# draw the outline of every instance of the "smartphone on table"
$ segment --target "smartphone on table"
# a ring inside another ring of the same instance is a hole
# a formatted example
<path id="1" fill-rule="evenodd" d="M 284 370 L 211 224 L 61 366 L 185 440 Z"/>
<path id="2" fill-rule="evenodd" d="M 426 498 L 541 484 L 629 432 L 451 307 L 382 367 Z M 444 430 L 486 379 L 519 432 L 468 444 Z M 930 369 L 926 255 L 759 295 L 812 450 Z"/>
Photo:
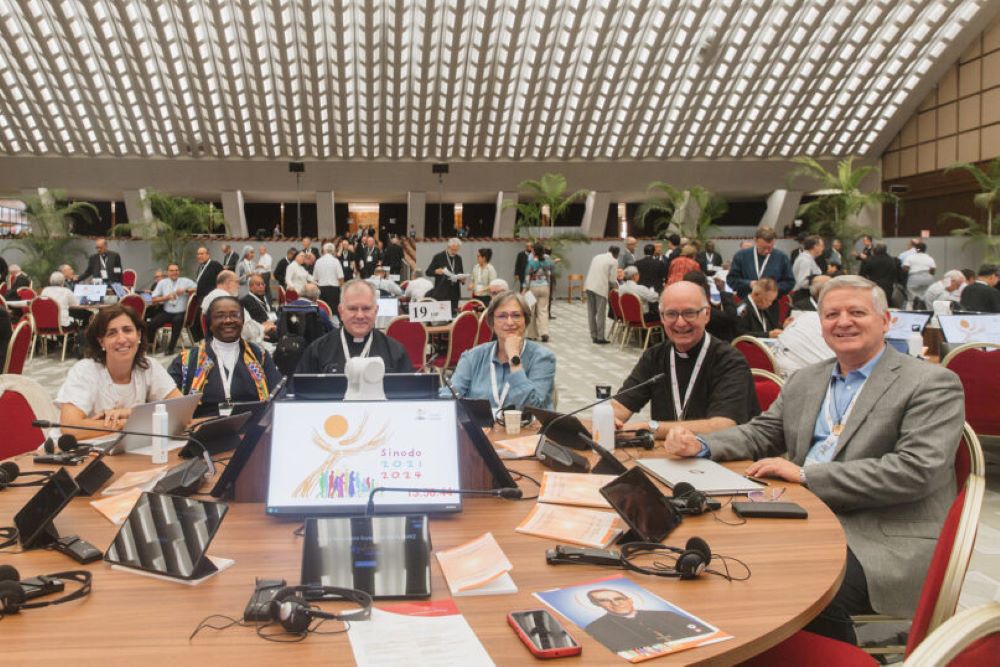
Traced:
<path id="1" fill-rule="evenodd" d="M 520 611 L 508 613 L 508 622 L 521 640 L 535 657 L 542 658 L 554 658 L 577 655 L 581 653 L 582 649 L 578 643 L 549 611 L 542 609 Z"/>

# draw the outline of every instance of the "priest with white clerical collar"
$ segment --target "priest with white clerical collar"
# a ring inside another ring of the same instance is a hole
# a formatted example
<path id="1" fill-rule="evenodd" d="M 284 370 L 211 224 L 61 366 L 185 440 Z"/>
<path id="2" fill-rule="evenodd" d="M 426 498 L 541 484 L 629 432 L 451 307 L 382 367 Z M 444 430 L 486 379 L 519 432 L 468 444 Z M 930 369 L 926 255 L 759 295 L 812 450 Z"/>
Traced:
<path id="1" fill-rule="evenodd" d="M 647 423 L 628 424 L 627 429 L 649 429 L 657 439 L 665 438 L 670 428 L 681 425 L 697 433 L 709 433 L 747 422 L 760 412 L 749 367 L 742 354 L 725 342 L 713 337 L 705 331 L 709 318 L 709 304 L 704 290 L 694 282 L 679 281 L 664 289 L 659 302 L 660 318 L 668 340 L 645 351 L 622 386 L 620 393 L 661 373 L 665 374 L 664 380 L 621 395 L 612 402 L 619 427 L 649 402 L 652 419 Z"/>
<path id="2" fill-rule="evenodd" d="M 374 287 L 364 280 L 354 279 L 344 285 L 338 310 L 342 326 L 315 340 L 305 350 L 296 369 L 296 373 L 343 373 L 348 358 L 359 357 L 379 357 L 384 360 L 386 373 L 410 373 L 414 371 L 412 363 L 403 345 L 375 328 L 378 306 L 378 296 Z"/>

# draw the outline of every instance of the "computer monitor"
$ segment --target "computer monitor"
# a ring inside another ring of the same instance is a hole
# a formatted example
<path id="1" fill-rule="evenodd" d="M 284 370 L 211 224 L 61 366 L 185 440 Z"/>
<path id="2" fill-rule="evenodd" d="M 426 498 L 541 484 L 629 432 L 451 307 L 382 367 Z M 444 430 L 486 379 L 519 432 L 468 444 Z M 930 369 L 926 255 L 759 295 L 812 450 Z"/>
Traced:
<path id="1" fill-rule="evenodd" d="M 266 510 L 271 515 L 365 515 L 370 491 L 376 487 L 454 489 L 460 487 L 456 406 L 454 400 L 386 401 L 276 401 L 273 411 L 272 438 Z M 374 503 L 377 514 L 403 513 L 456 512 L 461 510 L 461 495 L 412 491 L 376 493 Z"/>
<path id="2" fill-rule="evenodd" d="M 945 342 L 954 345 L 968 343 L 991 343 L 1000 344 L 1000 315 L 992 314 L 959 314 L 957 315 L 942 315 L 938 317 L 939 323 Z"/>
<path id="3" fill-rule="evenodd" d="M 106 286 L 102 284 L 83 284 L 79 283 L 74 286 L 74 295 L 81 305 L 92 305 L 101 303 L 106 292 Z"/>
<path id="4" fill-rule="evenodd" d="M 895 310 L 890 312 L 890 323 L 889 330 L 884 337 L 888 339 L 906 340 L 914 333 L 921 333 L 930 320 L 933 313 L 930 311 L 899 311 Z"/>
<path id="5" fill-rule="evenodd" d="M 380 297 L 378 300 L 378 307 L 377 318 L 392 318 L 399 315 L 399 297 Z"/>
<path id="6" fill-rule="evenodd" d="M 403 373 L 399 374 L 385 374 L 383 381 L 383 388 L 387 399 L 396 400 L 437 399 L 440 386 L 440 377 L 435 373 Z M 292 384 L 294 397 L 298 400 L 343 400 L 348 384 L 346 374 L 295 374 Z"/>

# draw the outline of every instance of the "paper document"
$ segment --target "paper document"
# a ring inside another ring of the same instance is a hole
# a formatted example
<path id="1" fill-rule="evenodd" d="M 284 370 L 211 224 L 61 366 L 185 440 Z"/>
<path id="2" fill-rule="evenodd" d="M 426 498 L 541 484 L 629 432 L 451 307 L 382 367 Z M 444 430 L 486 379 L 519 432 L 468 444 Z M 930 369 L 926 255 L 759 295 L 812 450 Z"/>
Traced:
<path id="1" fill-rule="evenodd" d="M 454 548 L 435 553 L 453 596 L 463 596 L 516 593 L 518 589 L 509 575 L 512 565 L 491 533 L 486 533 L 476 539 Z"/>
<path id="2" fill-rule="evenodd" d="M 515 530 L 518 532 L 589 547 L 605 548 L 625 530 L 626 525 L 617 513 L 542 503 L 538 503 Z"/>
<path id="3" fill-rule="evenodd" d="M 90 501 L 91 506 L 113 523 L 114 525 L 119 526 L 123 523 L 130 513 L 136 502 L 143 493 L 143 489 L 137 487 L 133 487 L 125 491 L 99 500 Z"/>
<path id="4" fill-rule="evenodd" d="M 526 290 L 520 294 L 529 310 L 532 310 L 537 302 L 537 298 L 535 296 L 530 290 Z"/>
<path id="5" fill-rule="evenodd" d="M 533 456 L 537 447 L 538 441 L 538 434 L 531 434 L 519 437 L 511 438 L 495 441 L 494 444 L 500 458 L 517 458 Z"/>
<path id="6" fill-rule="evenodd" d="M 539 502 L 602 508 L 611 508 L 610 504 L 600 493 L 599 489 L 616 479 L 616 475 L 610 475 L 575 473 L 544 472 L 538 499 Z"/>
<path id="7" fill-rule="evenodd" d="M 451 666 L 460 667 L 488 667 L 494 664 L 464 617 L 459 612 L 452 599 L 429 602 L 401 603 L 373 609 L 370 620 L 351 622 L 348 633 L 355 660 L 360 667 L 397 667 L 401 665 L 419 665 L 423 667 Z"/>
<path id="8" fill-rule="evenodd" d="M 142 471 L 137 471 L 125 473 L 103 490 L 102 495 L 106 496 L 115 495 L 136 488 L 142 491 L 151 491 L 157 482 L 168 472 L 166 467 L 150 469 Z"/>

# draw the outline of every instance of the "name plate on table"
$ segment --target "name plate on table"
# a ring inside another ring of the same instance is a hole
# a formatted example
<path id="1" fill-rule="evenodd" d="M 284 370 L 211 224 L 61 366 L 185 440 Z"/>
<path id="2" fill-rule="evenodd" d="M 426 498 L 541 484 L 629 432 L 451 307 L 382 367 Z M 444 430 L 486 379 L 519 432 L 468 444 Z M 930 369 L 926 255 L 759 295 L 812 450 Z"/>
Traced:
<path id="1" fill-rule="evenodd" d="M 424 302 L 411 303 L 409 308 L 410 320 L 416 322 L 435 322 L 448 321 L 452 319 L 451 307 L 451 303 L 446 301 L 428 301 Z"/>

